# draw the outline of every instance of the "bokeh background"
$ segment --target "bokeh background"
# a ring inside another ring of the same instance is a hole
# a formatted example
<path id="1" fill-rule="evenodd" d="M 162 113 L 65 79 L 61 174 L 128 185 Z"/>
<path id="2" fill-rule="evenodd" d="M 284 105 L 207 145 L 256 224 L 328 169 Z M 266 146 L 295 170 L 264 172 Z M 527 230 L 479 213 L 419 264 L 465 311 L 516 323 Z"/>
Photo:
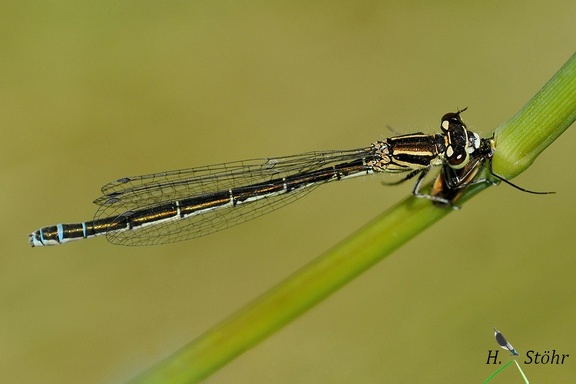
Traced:
<path id="1" fill-rule="evenodd" d="M 91 220 L 101 185 L 120 177 L 250 158 L 293 154 L 312 150 L 356 148 L 391 135 L 387 125 L 400 132 L 437 132 L 442 114 L 468 105 L 464 118 L 471 128 L 486 135 L 516 112 L 574 52 L 576 3 L 572 0 L 511 2 L 401 1 L 146 1 L 3 1 L 0 5 L 1 252 L 0 257 L 0 383 L 122 383 L 151 367 L 319 255 L 412 191 L 410 185 L 383 188 L 380 177 L 357 179 L 322 187 L 302 200 L 260 219 L 193 241 L 159 247 L 118 247 L 101 238 L 50 248 L 30 248 L 26 235 L 42 225 Z M 524 371 L 532 382 L 567 383 L 576 378 L 575 228 L 574 131 L 573 127 L 543 153 L 531 169 L 513 181 L 526 188 L 558 191 L 556 195 L 534 197 L 503 185 L 486 191 L 322 303 L 209 378 L 208 383 L 286 383 L 481 382 L 498 367 L 486 364 L 488 350 L 497 348 L 491 327 L 498 327 L 520 352 L 554 350 L 572 355 L 563 366 L 524 365 Z M 494 383 L 523 382 L 512 365 Z"/>

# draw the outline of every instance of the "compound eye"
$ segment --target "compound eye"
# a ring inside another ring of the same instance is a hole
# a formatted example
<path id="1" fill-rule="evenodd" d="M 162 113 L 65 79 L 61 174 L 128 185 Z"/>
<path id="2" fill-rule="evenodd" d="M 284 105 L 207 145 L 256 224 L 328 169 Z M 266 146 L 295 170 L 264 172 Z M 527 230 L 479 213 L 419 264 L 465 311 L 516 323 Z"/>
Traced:
<path id="1" fill-rule="evenodd" d="M 469 161 L 469 154 L 465 148 L 459 147 L 461 148 L 456 148 L 453 146 L 449 146 L 446 151 L 446 158 L 449 166 L 454 169 L 460 169 L 467 165 Z"/>
<path id="2" fill-rule="evenodd" d="M 441 127 L 442 131 L 446 132 L 449 130 L 450 126 L 453 122 L 453 113 L 446 113 L 442 118 L 441 123 Z"/>
<path id="3" fill-rule="evenodd" d="M 445 132 L 449 131 L 450 127 L 454 125 L 464 125 L 459 115 L 459 113 L 447 113 L 442 117 L 441 124 L 441 129 Z"/>

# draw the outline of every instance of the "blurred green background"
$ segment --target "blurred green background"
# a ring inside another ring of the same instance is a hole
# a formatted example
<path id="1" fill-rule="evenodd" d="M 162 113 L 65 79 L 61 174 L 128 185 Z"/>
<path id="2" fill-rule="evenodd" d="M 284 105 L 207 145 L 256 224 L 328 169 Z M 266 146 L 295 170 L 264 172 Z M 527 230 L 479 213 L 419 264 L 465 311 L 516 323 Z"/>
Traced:
<path id="1" fill-rule="evenodd" d="M 516 112 L 574 52 L 576 2 L 571 0 L 539 2 L 357 1 L 328 2 L 190 1 L 137 2 L 5 1 L 0 4 L 0 68 L 1 190 L 0 383 L 122 383 L 166 357 L 353 232 L 411 191 L 411 185 L 384 188 L 379 177 L 357 179 L 322 187 L 304 199 L 258 220 L 197 240 L 160 247 L 118 247 L 101 238 L 56 247 L 32 249 L 27 243 L 27 234 L 43 225 L 92 219 L 100 186 L 119 177 L 257 157 L 288 155 L 312 150 L 356 148 L 391 135 L 391 130 L 437 132 L 442 114 L 469 106 L 463 117 L 472 129 L 486 135 Z M 573 356 L 562 366 L 524 365 L 524 371 L 532 382 L 565 383 L 576 377 L 575 294 L 576 246 L 573 239 L 576 208 L 572 128 L 543 153 L 531 169 L 513 181 L 526 188 L 559 192 L 550 196 L 525 195 L 505 185 L 489 189 L 293 323 L 208 378 L 209 383 L 286 383 L 481 382 L 498 368 L 486 363 L 488 350 L 497 348 L 491 327 L 498 327 L 519 352 L 553 350 Z M 493 383 L 523 382 L 512 366 Z"/>

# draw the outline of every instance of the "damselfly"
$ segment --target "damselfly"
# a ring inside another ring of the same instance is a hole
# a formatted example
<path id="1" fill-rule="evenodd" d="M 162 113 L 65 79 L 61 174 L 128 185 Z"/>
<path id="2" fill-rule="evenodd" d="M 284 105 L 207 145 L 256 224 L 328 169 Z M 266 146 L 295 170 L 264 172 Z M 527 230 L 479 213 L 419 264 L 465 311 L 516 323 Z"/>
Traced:
<path id="1" fill-rule="evenodd" d="M 419 133 L 397 136 L 373 143 L 367 147 L 349 150 L 312 152 L 291 156 L 240 161 L 140 176 L 122 178 L 105 185 L 102 189 L 103 196 L 93 202 L 99 206 L 93 221 L 74 224 L 60 224 L 39 229 L 28 236 L 31 246 L 54 245 L 104 234 L 112 244 L 131 245 L 156 245 L 182 241 L 206 235 L 252 219 L 281 207 L 301 197 L 318 186 L 333 181 L 377 173 L 405 173 L 397 184 L 418 176 L 412 192 L 415 196 L 429 199 L 439 205 L 452 206 L 464 189 L 472 183 L 485 161 L 492 158 L 493 146 L 491 139 L 481 139 L 479 135 L 468 130 L 461 119 L 460 111 L 444 114 L 441 123 L 442 133 L 430 135 Z M 422 181 L 431 168 L 437 166 L 442 167 L 430 194 L 420 193 Z"/>

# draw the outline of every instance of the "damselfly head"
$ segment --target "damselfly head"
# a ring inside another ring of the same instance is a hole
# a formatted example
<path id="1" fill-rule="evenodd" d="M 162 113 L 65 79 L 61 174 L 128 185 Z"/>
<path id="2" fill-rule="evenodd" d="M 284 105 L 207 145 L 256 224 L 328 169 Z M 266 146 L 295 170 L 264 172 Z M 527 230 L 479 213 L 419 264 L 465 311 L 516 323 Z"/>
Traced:
<path id="1" fill-rule="evenodd" d="M 441 122 L 441 128 L 443 132 L 448 132 L 450 128 L 454 125 L 458 125 L 461 126 L 466 127 L 465 123 L 462 120 L 460 116 L 461 113 L 467 110 L 467 107 L 465 108 L 456 112 L 451 112 L 447 113 L 442 117 Z"/>

